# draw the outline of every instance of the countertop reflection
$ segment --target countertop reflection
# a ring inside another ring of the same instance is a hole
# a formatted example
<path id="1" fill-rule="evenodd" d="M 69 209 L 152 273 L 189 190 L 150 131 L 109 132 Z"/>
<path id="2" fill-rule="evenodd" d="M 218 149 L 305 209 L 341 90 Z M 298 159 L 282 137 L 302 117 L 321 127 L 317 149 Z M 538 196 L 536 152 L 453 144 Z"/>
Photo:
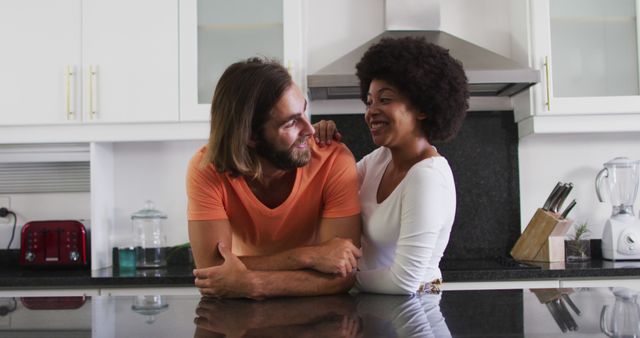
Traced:
<path id="1" fill-rule="evenodd" d="M 320 297 L 299 297 L 270 299 L 264 301 L 217 299 L 194 296 L 158 295 L 24 298 L 0 298 L 0 337 L 85 337 L 104 338 L 127 337 L 563 337 L 589 337 L 618 336 L 622 334 L 640 335 L 640 308 L 638 304 L 639 291 L 623 288 L 584 288 L 568 289 L 446 291 L 439 295 L 403 296 L 392 296 L 358 293 Z"/>
<path id="2" fill-rule="evenodd" d="M 440 295 L 426 295 L 419 297 L 386 296 L 366 294 L 323 297 L 286 298 L 258 302 L 239 300 L 232 300 L 201 299 L 196 310 L 197 317 L 194 321 L 197 327 L 194 337 L 430 337 L 451 337 L 445 321 L 439 308 Z"/>

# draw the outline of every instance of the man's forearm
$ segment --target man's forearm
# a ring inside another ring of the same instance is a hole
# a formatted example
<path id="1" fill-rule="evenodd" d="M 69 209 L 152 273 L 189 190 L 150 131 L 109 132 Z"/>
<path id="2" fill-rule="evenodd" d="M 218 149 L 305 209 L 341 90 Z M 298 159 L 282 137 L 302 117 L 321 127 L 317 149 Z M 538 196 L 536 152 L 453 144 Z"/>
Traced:
<path id="1" fill-rule="evenodd" d="M 282 296 L 307 296 L 336 294 L 349 291 L 354 284 L 355 280 L 355 276 L 351 274 L 346 277 L 342 277 L 335 275 L 322 273 L 311 270 L 299 270 L 295 271 L 250 271 L 248 277 L 251 290 L 247 296 L 255 299 L 259 299 Z"/>
<path id="2" fill-rule="evenodd" d="M 353 243 L 350 239 L 347 239 L 335 237 L 317 245 L 296 248 L 272 255 L 264 256 L 242 257 L 241 259 L 245 266 L 251 270 L 258 271 L 281 271 L 309 269 L 324 273 L 346 276 L 357 267 L 357 259 L 361 256 L 361 252 Z"/>
<path id="3" fill-rule="evenodd" d="M 272 255 L 258 256 L 245 256 L 239 257 L 248 269 L 256 271 L 271 271 L 294 270 L 308 269 L 312 268 L 312 264 L 310 254 L 314 247 L 299 247 Z"/>
<path id="4" fill-rule="evenodd" d="M 218 250 L 225 261 L 221 265 L 207 268 L 196 269 L 192 272 L 196 278 L 194 282 L 202 294 L 218 297 L 226 297 L 230 298 L 245 297 L 257 299 L 280 296 L 326 295 L 339 293 L 348 291 L 353 285 L 356 279 L 352 272 L 342 276 L 328 272 L 320 272 L 308 269 L 303 270 L 259 271 L 248 269 L 239 257 L 235 256 L 224 243 L 219 243 Z"/>

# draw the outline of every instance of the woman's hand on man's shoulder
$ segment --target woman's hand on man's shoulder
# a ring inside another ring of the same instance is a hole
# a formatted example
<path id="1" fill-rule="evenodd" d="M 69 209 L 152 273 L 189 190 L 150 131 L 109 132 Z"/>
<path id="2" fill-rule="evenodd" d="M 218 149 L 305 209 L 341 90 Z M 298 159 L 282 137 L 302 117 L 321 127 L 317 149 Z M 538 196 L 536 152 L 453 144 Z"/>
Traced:
<path id="1" fill-rule="evenodd" d="M 334 121 L 330 120 L 321 120 L 313 124 L 314 130 L 315 128 L 314 138 L 317 144 L 321 147 L 328 145 L 332 143 L 332 141 L 338 141 L 338 142 L 342 140 L 342 135 L 338 130 L 336 125 Z"/>

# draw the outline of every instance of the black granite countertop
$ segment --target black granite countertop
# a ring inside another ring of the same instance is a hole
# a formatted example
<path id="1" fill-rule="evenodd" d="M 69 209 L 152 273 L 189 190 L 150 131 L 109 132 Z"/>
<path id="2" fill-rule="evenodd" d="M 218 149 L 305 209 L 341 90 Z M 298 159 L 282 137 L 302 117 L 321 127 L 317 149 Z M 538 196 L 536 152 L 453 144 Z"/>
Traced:
<path id="1" fill-rule="evenodd" d="M 391 296 L 357 293 L 318 297 L 300 297 L 278 298 L 260 301 L 207 299 L 199 296 L 152 295 L 79 297 L 20 297 L 0 298 L 0 307 L 4 309 L 0 331 L 0 337 L 187 337 L 557 337 L 568 332 L 570 337 L 604 337 L 603 329 L 611 336 L 623 333 L 617 320 L 629 317 L 635 324 L 639 320 L 637 311 L 633 312 L 638 290 L 620 288 L 593 288 L 589 289 L 537 289 L 454 291 L 416 296 Z M 600 328 L 601 315 L 605 324 Z"/>
<path id="2" fill-rule="evenodd" d="M 441 268 L 445 282 L 474 282 L 507 281 L 582 278 L 594 278 L 601 279 L 640 276 L 640 261 L 626 262 L 614 262 L 596 259 L 580 263 L 530 263 L 524 264 L 505 258 L 499 259 L 465 260 L 446 260 L 441 262 Z M 192 267 L 188 265 L 176 265 L 163 269 L 145 269 L 120 271 L 110 268 L 96 270 L 58 269 L 46 269 L 24 268 L 14 265 L 0 266 L 0 288 L 79 287 L 132 287 L 155 286 L 180 287 L 193 285 Z"/>

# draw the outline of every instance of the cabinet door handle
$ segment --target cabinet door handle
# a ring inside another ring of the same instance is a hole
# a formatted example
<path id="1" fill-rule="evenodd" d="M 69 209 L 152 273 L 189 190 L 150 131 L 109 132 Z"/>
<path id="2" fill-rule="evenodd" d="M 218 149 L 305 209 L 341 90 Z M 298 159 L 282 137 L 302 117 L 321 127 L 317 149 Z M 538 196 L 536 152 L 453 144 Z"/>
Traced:
<path id="1" fill-rule="evenodd" d="M 89 111 L 91 120 L 96 119 L 97 115 L 97 99 L 98 101 L 97 92 L 97 85 L 98 67 L 92 64 L 89 68 Z"/>
<path id="2" fill-rule="evenodd" d="M 546 90 L 546 100 L 545 105 L 547 106 L 547 110 L 550 111 L 551 109 L 551 99 L 550 90 L 549 69 L 549 61 L 548 56 L 545 56 L 544 61 L 545 72 Z"/>
<path id="3" fill-rule="evenodd" d="M 66 100 L 66 116 L 67 120 L 75 120 L 75 67 L 72 65 L 67 65 L 65 73 L 66 91 L 65 102 Z"/>

